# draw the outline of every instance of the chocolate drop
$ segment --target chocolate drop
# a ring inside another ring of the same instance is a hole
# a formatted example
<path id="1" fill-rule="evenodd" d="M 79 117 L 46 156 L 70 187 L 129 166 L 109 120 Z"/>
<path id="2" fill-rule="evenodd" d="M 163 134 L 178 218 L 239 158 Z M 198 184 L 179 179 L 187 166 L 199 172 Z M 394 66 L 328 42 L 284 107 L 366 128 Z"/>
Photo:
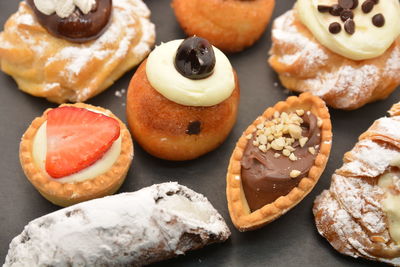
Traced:
<path id="1" fill-rule="evenodd" d="M 330 8 L 329 13 L 334 16 L 340 16 L 340 15 L 343 10 L 344 9 L 340 6 L 336 4 L 337 5 L 334 5 Z"/>
<path id="2" fill-rule="evenodd" d="M 329 29 L 330 33 L 335 34 L 339 33 L 341 30 L 341 25 L 339 24 L 340 23 L 334 22 L 329 25 Z"/>
<path id="3" fill-rule="evenodd" d="M 345 10 L 341 12 L 340 17 L 343 22 L 347 21 L 349 19 L 353 19 L 354 17 L 354 13 L 350 10 Z"/>
<path id="4" fill-rule="evenodd" d="M 330 6 L 324 5 L 318 5 L 317 9 L 318 9 L 319 12 L 323 13 L 330 12 L 328 11 L 332 8 Z"/>
<path id="5" fill-rule="evenodd" d="M 375 4 L 373 1 L 369 0 L 368 0 L 364 2 L 361 7 L 363 12 L 366 13 L 366 14 L 371 12 Z"/>
<path id="6" fill-rule="evenodd" d="M 379 14 L 374 15 L 372 18 L 372 22 L 374 26 L 379 27 L 383 27 L 385 23 L 385 19 L 383 15 L 379 13 Z"/>
<path id="7" fill-rule="evenodd" d="M 340 6 L 344 9 L 349 9 L 353 7 L 354 3 L 354 1 L 352 0 L 339 0 L 338 2 Z"/>
<path id="8" fill-rule="evenodd" d="M 345 22 L 344 27 L 345 31 L 349 34 L 351 35 L 354 34 L 355 30 L 355 24 L 353 20 L 351 19 L 349 19 Z"/>

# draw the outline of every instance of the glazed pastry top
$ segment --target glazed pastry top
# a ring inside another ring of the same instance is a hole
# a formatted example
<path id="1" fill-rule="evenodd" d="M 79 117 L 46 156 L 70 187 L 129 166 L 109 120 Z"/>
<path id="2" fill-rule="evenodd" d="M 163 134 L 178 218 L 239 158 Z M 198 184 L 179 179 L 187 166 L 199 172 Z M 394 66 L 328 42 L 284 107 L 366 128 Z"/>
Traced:
<path id="1" fill-rule="evenodd" d="M 114 142 L 108 151 L 97 161 L 93 164 L 86 168 L 76 173 L 60 178 L 55 179 L 48 175 L 49 178 L 61 183 L 71 183 L 80 182 L 94 178 L 104 173 L 110 169 L 117 160 L 121 152 L 121 145 L 122 139 L 121 135 Z M 45 165 L 46 161 L 47 145 L 47 138 L 46 134 L 47 124 L 45 121 L 38 130 L 34 138 L 32 149 L 32 153 L 35 163 L 43 172 L 47 173 Z M 108 116 L 108 114 L 94 110 L 89 110 L 91 111 L 101 113 L 104 115 Z"/>
<path id="2" fill-rule="evenodd" d="M 148 80 L 152 87 L 165 97 L 170 100 L 176 103 L 187 106 L 212 106 L 220 103 L 229 98 L 235 88 L 235 80 L 232 67 L 227 57 L 218 49 L 213 47 L 216 60 L 215 66 L 212 75 L 203 79 L 191 79 L 187 78 L 177 71 L 174 65 L 175 56 L 183 40 L 174 40 L 160 45 L 152 52 L 148 58 L 146 66 L 146 72 Z"/>
<path id="3" fill-rule="evenodd" d="M 68 17 L 73 13 L 76 7 L 80 9 L 82 13 L 87 14 L 93 7 L 96 3 L 96 0 L 54 0 L 48 1 L 50 0 L 34 0 L 35 5 L 39 11 L 47 15 L 51 15 L 55 12 L 59 17 L 64 18 Z"/>
<path id="4" fill-rule="evenodd" d="M 298 16 L 301 21 L 313 34 L 316 39 L 323 45 L 334 52 L 350 59 L 357 60 L 363 60 L 377 57 L 383 54 L 400 34 L 400 5 L 398 0 L 388 0 L 382 1 L 362 0 L 358 1 L 352 0 L 298 0 L 295 7 Z"/>

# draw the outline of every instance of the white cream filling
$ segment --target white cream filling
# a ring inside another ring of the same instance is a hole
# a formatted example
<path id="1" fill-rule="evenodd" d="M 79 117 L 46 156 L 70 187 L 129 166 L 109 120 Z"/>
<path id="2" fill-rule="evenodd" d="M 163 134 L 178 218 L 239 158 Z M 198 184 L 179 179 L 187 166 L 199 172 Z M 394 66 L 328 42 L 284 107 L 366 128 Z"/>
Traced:
<path id="1" fill-rule="evenodd" d="M 378 185 L 384 190 L 385 194 L 385 198 L 381 202 L 383 209 L 387 216 L 389 225 L 389 231 L 392 238 L 396 243 L 400 245 L 400 192 L 400 172 L 390 172 L 383 175 L 379 178 Z M 398 156 L 390 165 L 400 167 L 400 158 Z"/>
<path id="2" fill-rule="evenodd" d="M 38 130 L 34 138 L 32 150 L 32 154 L 34 159 L 35 164 L 45 173 L 47 174 L 49 178 L 61 183 L 73 183 L 80 182 L 94 178 L 108 171 L 117 160 L 121 152 L 121 146 L 122 138 L 120 134 L 119 138 L 113 142 L 113 144 L 107 152 L 97 161 L 93 164 L 86 168 L 78 172 L 62 178 L 56 179 L 51 177 L 46 171 L 45 165 L 46 161 L 47 147 L 47 136 L 46 132 L 47 126 L 47 122 L 44 122 Z M 99 111 L 92 110 L 90 111 L 97 112 Z M 103 113 L 101 114 L 108 115 Z"/>
<path id="3" fill-rule="evenodd" d="M 34 0 L 34 3 L 37 9 L 44 14 L 49 15 L 56 13 L 60 18 L 65 18 L 71 15 L 74 11 L 77 6 L 84 14 L 88 14 L 95 4 L 97 0 Z"/>
<path id="4" fill-rule="evenodd" d="M 361 60 L 368 59 L 380 56 L 387 50 L 400 34 L 400 5 L 398 0 L 382 0 L 367 14 L 363 13 L 361 6 L 364 1 L 359 1 L 358 7 L 352 10 L 354 14 L 355 29 L 355 33 L 351 35 L 344 30 L 344 25 L 339 16 L 333 16 L 328 12 L 322 13 L 317 10 L 318 5 L 330 5 L 337 4 L 338 0 L 298 0 L 295 7 L 301 21 L 313 34 L 316 39 L 323 45 L 334 52 L 348 58 L 355 60 Z M 386 24 L 382 27 L 375 27 L 372 22 L 372 17 L 379 13 L 383 14 Z M 329 25 L 334 22 L 338 22 L 342 27 L 340 33 L 335 34 L 329 33 Z"/>
<path id="5" fill-rule="evenodd" d="M 176 103 L 187 106 L 212 106 L 220 103 L 230 97 L 235 87 L 235 80 L 232 67 L 227 57 L 217 48 L 213 47 L 216 59 L 216 62 L 213 74 L 205 79 L 195 80 L 189 79 L 180 74 L 175 68 L 174 61 L 177 50 L 183 40 L 175 40 L 160 45 L 150 54 L 147 61 L 146 70 L 147 77 L 152 87 L 165 97 L 170 100 Z"/>

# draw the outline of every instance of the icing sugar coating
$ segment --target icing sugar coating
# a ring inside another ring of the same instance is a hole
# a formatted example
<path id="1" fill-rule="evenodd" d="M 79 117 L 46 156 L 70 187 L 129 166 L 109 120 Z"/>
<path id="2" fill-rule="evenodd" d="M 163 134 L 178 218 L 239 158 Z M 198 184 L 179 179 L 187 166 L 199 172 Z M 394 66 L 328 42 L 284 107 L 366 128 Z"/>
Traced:
<path id="1" fill-rule="evenodd" d="M 175 40 L 160 45 L 149 55 L 146 66 L 146 71 L 147 77 L 152 87 L 169 100 L 182 105 L 191 106 L 212 106 L 221 103 L 231 95 L 235 87 L 235 81 L 232 67 L 227 57 L 217 48 L 213 47 L 215 53 L 216 61 L 213 74 L 205 79 L 193 80 L 186 78 L 177 71 L 174 65 L 174 59 L 178 48 L 183 40 Z"/>
<path id="2" fill-rule="evenodd" d="M 70 16 L 74 11 L 77 6 L 84 14 L 88 14 L 95 4 L 97 0 L 34 0 L 35 5 L 39 11 L 46 15 L 50 15 L 55 12 L 59 17 L 64 18 Z"/>
<path id="3" fill-rule="evenodd" d="M 230 231 L 222 217 L 212 205 L 204 196 L 176 183 L 163 183 L 142 189 L 132 193 L 126 193 L 85 202 L 52 213 L 31 221 L 24 229 L 22 233 L 12 240 L 4 266 L 140 266 L 182 254 L 189 250 L 202 247 L 206 244 L 225 241 L 230 235 Z"/>
<path id="4" fill-rule="evenodd" d="M 339 33 L 333 34 L 329 32 L 329 26 L 331 23 L 338 22 L 343 26 L 339 16 L 333 16 L 328 12 L 322 13 L 318 11 L 318 5 L 323 4 L 333 5 L 338 3 L 337 0 L 298 0 L 295 8 L 301 21 L 313 34 L 316 39 L 323 45 L 334 52 L 350 59 L 357 60 L 363 60 L 377 57 L 381 55 L 391 46 L 394 41 L 400 34 L 400 5 L 398 0 L 390 0 L 380 1 L 375 5 L 370 13 L 366 14 L 362 11 L 361 4 L 356 8 L 352 10 L 354 13 L 355 31 L 352 35 L 343 30 Z M 372 24 L 372 17 L 379 13 L 383 14 L 387 23 L 382 27 L 377 27 Z"/>

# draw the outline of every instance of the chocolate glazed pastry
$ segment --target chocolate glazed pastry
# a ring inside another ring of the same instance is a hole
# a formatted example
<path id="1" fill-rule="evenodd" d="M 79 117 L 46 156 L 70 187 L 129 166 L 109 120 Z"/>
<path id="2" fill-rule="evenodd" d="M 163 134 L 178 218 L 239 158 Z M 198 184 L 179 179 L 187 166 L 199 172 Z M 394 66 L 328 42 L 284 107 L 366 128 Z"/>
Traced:
<path id="1" fill-rule="evenodd" d="M 38 10 L 34 3 L 34 0 L 26 0 L 27 2 L 33 10 L 39 23 L 53 35 L 60 38 L 65 39 L 72 42 L 81 43 L 96 39 L 105 31 L 111 19 L 112 7 L 112 0 L 96 0 L 96 3 L 88 14 L 84 14 L 77 6 L 71 15 L 65 18 L 61 18 L 55 13 L 47 15 Z"/>
<path id="2" fill-rule="evenodd" d="M 256 138 L 256 134 L 254 134 L 251 140 L 247 143 L 241 163 L 241 174 L 244 192 L 249 206 L 252 212 L 261 208 L 265 205 L 273 202 L 281 196 L 286 195 L 295 187 L 299 184 L 300 180 L 307 175 L 310 169 L 314 165 L 315 158 L 318 153 L 318 146 L 321 142 L 320 129 L 317 125 L 317 118 L 311 113 L 305 113 L 301 118 L 303 119 L 302 128 L 302 136 L 308 138 L 307 143 L 301 148 L 299 141 L 295 141 L 292 146 L 296 150 L 292 153 L 296 156 L 297 160 L 293 161 L 287 157 L 282 156 L 276 157 L 277 150 L 270 149 L 264 153 L 258 147 L 253 145 Z M 301 172 L 297 177 L 293 178 L 289 175 L 293 170 L 297 170 Z M 312 147 L 316 147 L 314 154 L 310 153 L 308 149 Z"/>

